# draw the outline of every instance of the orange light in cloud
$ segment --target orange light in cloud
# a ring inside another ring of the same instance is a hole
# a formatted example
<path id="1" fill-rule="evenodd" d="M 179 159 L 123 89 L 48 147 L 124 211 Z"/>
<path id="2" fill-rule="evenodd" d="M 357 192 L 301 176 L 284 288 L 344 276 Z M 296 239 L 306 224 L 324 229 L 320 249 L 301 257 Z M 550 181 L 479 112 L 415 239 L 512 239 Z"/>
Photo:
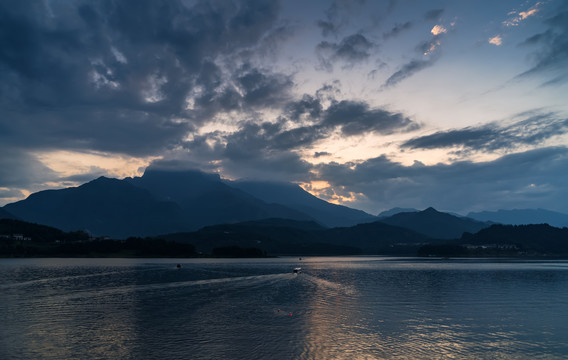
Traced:
<path id="1" fill-rule="evenodd" d="M 526 12 L 521 12 L 519 13 L 519 17 L 523 20 L 529 17 L 530 16 L 535 15 L 538 11 L 538 9 L 532 9 Z"/>
<path id="2" fill-rule="evenodd" d="M 343 187 L 339 188 L 343 191 L 340 195 L 327 181 L 313 181 L 309 183 L 303 183 L 299 184 L 300 187 L 309 193 L 328 202 L 338 205 L 347 204 L 355 202 L 365 197 L 365 195 L 361 193 L 357 193 L 348 191 L 345 192 Z"/>
<path id="3" fill-rule="evenodd" d="M 438 46 L 440 46 L 440 42 L 438 41 L 431 43 L 429 49 L 427 51 L 422 54 L 427 55 L 428 55 L 432 53 L 433 51 L 437 49 Z"/>
<path id="4" fill-rule="evenodd" d="M 447 33 L 447 29 L 444 26 L 440 25 L 436 25 L 431 29 L 431 33 L 436 36 L 445 33 Z"/>
<path id="5" fill-rule="evenodd" d="M 489 43 L 497 46 L 501 46 L 502 44 L 502 37 L 499 35 L 493 37 L 488 40 Z"/>
<path id="6" fill-rule="evenodd" d="M 522 11 L 517 13 L 514 11 L 509 13 L 509 15 L 514 15 L 513 19 L 505 20 L 503 23 L 504 25 L 509 27 L 512 26 L 517 26 L 523 21 L 532 16 L 533 16 L 539 12 L 538 5 L 539 7 L 542 3 L 541 2 L 537 2 L 533 7 L 526 11 Z"/>
<path id="7" fill-rule="evenodd" d="M 148 166 L 151 161 L 160 158 L 156 157 L 137 158 L 124 155 L 111 154 L 99 152 L 54 151 L 52 152 L 34 154 L 41 163 L 58 173 L 62 177 L 92 173 L 94 171 L 105 172 L 110 176 L 121 178 L 131 176 L 141 176 L 141 169 Z"/>

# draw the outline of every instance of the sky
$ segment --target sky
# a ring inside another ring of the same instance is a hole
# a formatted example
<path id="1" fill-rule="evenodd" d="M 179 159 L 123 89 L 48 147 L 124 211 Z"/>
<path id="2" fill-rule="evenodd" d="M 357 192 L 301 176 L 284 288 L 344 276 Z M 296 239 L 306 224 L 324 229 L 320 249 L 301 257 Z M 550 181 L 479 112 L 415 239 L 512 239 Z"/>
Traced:
<path id="1" fill-rule="evenodd" d="M 142 175 L 146 168 L 213 171 L 230 180 L 244 179 L 294 182 L 321 199 L 376 214 L 393 207 L 433 208 L 465 214 L 471 211 L 523 208 L 542 208 L 568 213 L 568 2 L 561 0 L 524 1 L 498 0 L 275 1 L 111 0 L 89 1 L 69 0 L 0 0 L 0 205 L 18 201 L 39 190 L 77 186 L 101 176 L 120 178 Z"/>

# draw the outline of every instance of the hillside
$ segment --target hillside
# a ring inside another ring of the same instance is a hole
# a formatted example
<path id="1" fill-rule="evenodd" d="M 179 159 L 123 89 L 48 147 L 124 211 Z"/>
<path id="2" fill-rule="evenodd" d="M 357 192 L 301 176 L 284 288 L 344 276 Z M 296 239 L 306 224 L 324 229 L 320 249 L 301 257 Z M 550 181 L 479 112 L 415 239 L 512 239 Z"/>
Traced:
<path id="1" fill-rule="evenodd" d="M 460 240 L 461 243 L 477 245 L 487 245 L 491 244 L 506 245 L 510 244 L 515 245 L 522 251 L 531 252 L 554 255 L 564 254 L 568 254 L 568 228 L 558 228 L 545 224 L 537 224 L 533 225 L 493 225 L 474 234 L 464 234 Z"/>
<path id="2" fill-rule="evenodd" d="M 559 257 L 564 258 L 568 257 L 568 228 L 557 228 L 546 224 L 528 225 L 498 225 L 493 225 L 474 234 L 466 233 L 459 239 L 445 243 L 431 243 L 420 248 L 418 252 L 419 255 L 489 257 Z"/>
<path id="3" fill-rule="evenodd" d="M 430 240 L 427 236 L 405 228 L 387 224 L 380 221 L 375 221 L 377 222 L 361 224 L 351 227 L 335 228 L 324 231 L 321 235 L 327 241 L 333 244 L 349 244 L 362 250 L 362 253 L 369 254 L 382 254 L 415 253 L 415 247 Z"/>
<path id="4" fill-rule="evenodd" d="M 67 233 L 57 228 L 31 223 L 13 219 L 0 219 L 0 235 L 10 237 L 16 234 L 19 234 L 26 238 L 31 239 L 28 241 L 41 242 L 52 242 L 70 240 L 84 240 L 88 238 L 87 233 L 77 232 Z"/>
<path id="5" fill-rule="evenodd" d="M 209 174 L 194 170 L 174 171 L 147 169 L 142 177 L 126 178 L 125 181 L 138 187 L 149 191 L 155 198 L 166 201 L 173 201 L 178 204 L 183 211 L 188 227 L 195 230 L 204 226 L 216 224 L 237 222 L 275 217 L 299 220 L 313 220 L 310 216 L 297 210 L 291 209 L 281 204 L 269 204 L 241 190 L 233 188 L 222 182 L 218 174 Z"/>
<path id="6" fill-rule="evenodd" d="M 472 212 L 467 215 L 469 217 L 481 221 L 490 221 L 496 223 L 515 225 L 538 224 L 548 224 L 557 227 L 568 227 L 568 214 L 561 213 L 543 209 L 515 209 L 513 210 L 483 211 L 484 212 Z"/>
<path id="7" fill-rule="evenodd" d="M 67 231 L 84 230 L 96 235 L 106 235 L 119 238 L 152 235 L 167 232 L 173 229 L 180 231 L 186 229 L 180 207 L 174 202 L 156 200 L 148 191 L 119 180 L 102 177 L 78 187 L 59 190 L 47 190 L 32 194 L 27 199 L 4 206 L 9 212 L 26 221 L 51 226 Z"/>
<path id="8" fill-rule="evenodd" d="M 419 212 L 419 210 L 412 208 L 404 208 L 396 207 L 385 211 L 383 211 L 376 216 L 379 218 L 387 218 L 400 213 L 404 213 Z"/>
<path id="9" fill-rule="evenodd" d="M 264 221 L 217 225 L 206 227 L 195 232 L 187 233 L 169 234 L 161 237 L 169 240 L 185 242 L 194 244 L 198 251 L 207 252 L 216 247 L 225 246 L 257 247 L 273 255 L 288 255 L 293 254 L 306 255 L 310 254 L 327 255 L 384 254 L 414 254 L 420 244 L 429 241 L 428 237 L 409 230 L 378 222 L 361 224 L 349 227 L 325 229 L 312 222 L 306 222 L 278 219 L 263 220 Z"/>
<path id="10" fill-rule="evenodd" d="M 425 235 L 431 238 L 438 239 L 452 239 L 459 238 L 465 232 L 475 233 L 484 228 L 488 227 L 490 224 L 485 223 L 471 219 L 459 217 L 438 211 L 432 208 L 417 212 L 399 213 L 387 218 L 379 220 L 384 223 L 409 229 Z"/>
<path id="11" fill-rule="evenodd" d="M 348 207 L 329 203 L 314 196 L 304 190 L 298 185 L 289 183 L 248 181 L 235 181 L 228 184 L 270 204 L 280 204 L 295 210 L 309 215 L 321 224 L 330 227 L 352 226 L 361 223 L 375 221 L 375 217 L 360 210 L 352 209 Z"/>
<path id="12" fill-rule="evenodd" d="M 3 208 L 0 207 L 0 219 L 16 219 L 16 217 L 12 214 Z"/>
<path id="13" fill-rule="evenodd" d="M 167 240 L 193 244 L 199 252 L 211 253 L 214 248 L 224 247 L 257 248 L 271 255 L 334 255 L 361 254 L 361 249 L 345 243 L 332 244 L 326 241 L 321 235 L 326 229 L 313 222 L 297 221 L 286 219 L 269 219 L 260 221 L 254 221 L 232 224 L 225 224 L 209 226 L 194 232 L 178 233 L 160 236 Z"/>

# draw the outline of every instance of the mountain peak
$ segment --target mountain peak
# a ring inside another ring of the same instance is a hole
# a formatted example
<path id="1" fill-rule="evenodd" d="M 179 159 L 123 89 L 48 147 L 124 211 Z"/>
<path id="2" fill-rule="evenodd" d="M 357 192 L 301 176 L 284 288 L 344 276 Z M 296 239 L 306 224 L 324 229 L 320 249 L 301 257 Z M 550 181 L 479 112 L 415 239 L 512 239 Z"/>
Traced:
<path id="1" fill-rule="evenodd" d="M 101 176 L 87 183 L 93 183 L 102 182 L 100 183 L 106 182 L 121 181 L 119 180 L 114 178 L 104 177 L 106 176 Z"/>
<path id="2" fill-rule="evenodd" d="M 446 213 L 437 211 L 432 206 L 422 211 L 413 213 L 400 213 L 384 219 L 380 221 L 388 224 L 408 228 L 433 238 L 446 239 L 459 238 L 465 232 L 469 232 L 474 233 L 488 226 L 489 225 L 472 219 L 462 218 Z"/>
<path id="3" fill-rule="evenodd" d="M 395 215 L 399 213 L 411 213 L 418 212 L 420 211 L 414 208 L 407 208 L 395 207 L 388 210 L 384 211 L 383 211 L 377 215 L 378 217 L 382 218 L 389 217 Z"/>
<path id="4" fill-rule="evenodd" d="M 119 188 L 125 186 L 124 182 L 120 180 L 115 178 L 111 178 L 103 176 L 101 176 L 91 181 L 79 186 L 78 188 L 82 189 L 95 188 L 107 187 L 114 188 Z M 67 189 L 62 189 L 65 190 Z"/>

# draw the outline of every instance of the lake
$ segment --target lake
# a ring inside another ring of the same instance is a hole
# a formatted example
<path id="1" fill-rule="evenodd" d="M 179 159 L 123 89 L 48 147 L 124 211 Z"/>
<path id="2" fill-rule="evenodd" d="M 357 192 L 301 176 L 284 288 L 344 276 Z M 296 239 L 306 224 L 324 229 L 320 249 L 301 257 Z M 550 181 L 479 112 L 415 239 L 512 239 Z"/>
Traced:
<path id="1" fill-rule="evenodd" d="M 0 259 L 0 359 L 416 359 L 568 359 L 568 261 L 543 261 L 468 259 L 453 260 L 375 257 L 286 257 L 270 259 Z M 303 273 L 293 274 L 292 269 L 301 265 Z"/>

